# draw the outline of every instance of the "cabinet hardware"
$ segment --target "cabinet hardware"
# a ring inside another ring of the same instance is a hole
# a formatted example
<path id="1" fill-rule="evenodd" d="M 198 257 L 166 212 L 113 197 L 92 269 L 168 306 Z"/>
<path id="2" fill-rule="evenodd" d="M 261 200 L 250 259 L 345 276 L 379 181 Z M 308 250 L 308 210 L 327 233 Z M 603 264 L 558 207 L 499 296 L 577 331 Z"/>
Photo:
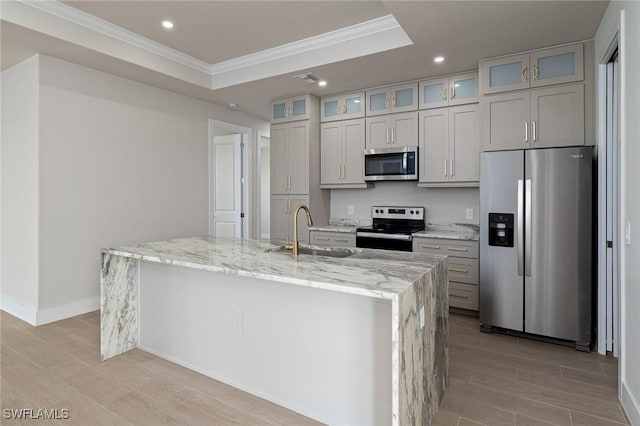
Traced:
<path id="1" fill-rule="evenodd" d="M 420 246 L 421 248 L 436 249 L 440 249 L 441 247 L 442 246 L 431 245 L 421 244 Z"/>
<path id="2" fill-rule="evenodd" d="M 391 142 L 392 144 L 395 143 L 395 128 L 393 127 L 389 130 L 391 130 Z"/>
<path id="3" fill-rule="evenodd" d="M 328 241 L 331 239 L 327 237 L 316 237 L 317 240 L 324 241 Z"/>
<path id="4" fill-rule="evenodd" d="M 390 98 L 385 98 L 385 104 L 386 108 L 390 108 L 389 107 Z"/>
<path id="5" fill-rule="evenodd" d="M 396 99 L 394 96 L 391 100 L 391 104 L 393 108 L 394 107 L 396 106 Z"/>
<path id="6" fill-rule="evenodd" d="M 536 142 L 537 137 L 536 134 L 536 120 L 532 121 L 532 141 L 535 142 Z"/>
<path id="7" fill-rule="evenodd" d="M 287 190 L 288 190 L 288 176 L 285 176 L 284 181 L 284 189 Z"/>
<path id="8" fill-rule="evenodd" d="M 454 165 L 453 160 L 450 160 L 450 171 L 452 178 L 455 174 L 454 169 Z"/>
<path id="9" fill-rule="evenodd" d="M 290 208 L 290 199 L 287 199 L 287 209 L 286 213 L 289 214 L 291 213 Z"/>
<path id="10" fill-rule="evenodd" d="M 526 143 L 528 143 L 528 122 L 526 121 L 525 120 L 524 125 L 525 136 L 524 141 Z"/>
<path id="11" fill-rule="evenodd" d="M 338 242 L 344 242 L 346 243 L 350 241 L 348 239 L 344 239 L 336 238 L 335 241 Z"/>
<path id="12" fill-rule="evenodd" d="M 454 272 L 468 273 L 469 271 L 466 269 L 450 268 L 449 267 L 449 271 Z"/>
<path id="13" fill-rule="evenodd" d="M 450 96 L 451 100 L 455 99 L 455 88 L 452 86 L 450 89 Z"/>
<path id="14" fill-rule="evenodd" d="M 449 296 L 451 297 L 455 297 L 463 299 L 468 299 L 469 297 L 470 296 L 466 295 L 463 296 L 450 293 Z"/>
<path id="15" fill-rule="evenodd" d="M 442 94 L 441 95 L 443 100 L 447 100 L 446 93 L 447 95 L 447 89 L 446 87 L 442 90 Z"/>
<path id="16" fill-rule="evenodd" d="M 524 82 L 528 81 L 528 67 L 524 67 L 523 71 L 522 72 L 522 78 Z"/>
<path id="17" fill-rule="evenodd" d="M 533 80 L 537 80 L 538 79 L 539 71 L 537 66 L 535 64 L 533 67 L 533 71 L 532 76 Z"/>
<path id="18" fill-rule="evenodd" d="M 386 143 L 389 144 L 390 144 L 390 128 L 386 128 Z"/>
<path id="19" fill-rule="evenodd" d="M 466 248 L 460 248 L 452 247 L 448 247 L 448 250 L 453 251 L 466 252 L 469 250 Z"/>
<path id="20" fill-rule="evenodd" d="M 447 167 L 447 161 L 445 158 L 444 163 L 444 176 L 446 177 L 448 176 Z"/>

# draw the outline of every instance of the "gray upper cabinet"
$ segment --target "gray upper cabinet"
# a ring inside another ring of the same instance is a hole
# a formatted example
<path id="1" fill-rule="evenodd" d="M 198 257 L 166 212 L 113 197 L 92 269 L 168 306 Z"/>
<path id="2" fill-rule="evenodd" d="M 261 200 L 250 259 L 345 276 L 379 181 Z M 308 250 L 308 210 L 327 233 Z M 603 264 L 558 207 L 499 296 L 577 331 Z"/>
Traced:
<path id="1" fill-rule="evenodd" d="M 413 146 L 418 146 L 418 111 L 399 114 L 392 114 L 381 116 L 370 117 L 366 118 L 366 149 L 381 148 L 387 148 Z"/>
<path id="2" fill-rule="evenodd" d="M 420 125 L 419 186 L 477 186 L 479 179 L 479 161 L 480 143 L 479 130 L 480 122 L 478 104 L 473 104 L 446 108 L 434 109 L 420 112 L 419 119 Z"/>
<path id="3" fill-rule="evenodd" d="M 407 83 L 375 89 L 366 91 L 366 116 L 372 116 L 411 111 L 418 110 L 418 83 Z"/>
<path id="4" fill-rule="evenodd" d="M 424 80 L 419 83 L 419 109 L 426 109 L 466 104 L 478 102 L 478 72 L 471 72 L 469 73 L 459 74 L 450 76 Z"/>
<path id="5" fill-rule="evenodd" d="M 336 122 L 323 123 L 321 127 L 321 188 L 363 188 L 367 187 L 363 176 L 364 158 L 363 153 L 365 145 L 365 119 L 353 119 Z"/>
<path id="6" fill-rule="evenodd" d="M 571 146 L 585 145 L 584 126 L 584 83 L 577 83 L 502 94 L 484 96 L 482 100 L 483 122 L 483 151 Z"/>
<path id="7" fill-rule="evenodd" d="M 539 50 L 528 53 L 519 54 L 493 59 L 481 60 L 482 84 L 482 94 L 489 94 L 578 81 L 584 80 L 584 43 L 569 45 Z"/>
<path id="8" fill-rule="evenodd" d="M 364 117 L 365 114 L 364 107 L 365 109 L 364 92 L 357 92 L 347 94 L 322 98 L 321 103 L 321 121 L 325 122 Z"/>
<path id="9" fill-rule="evenodd" d="M 271 123 L 278 123 L 292 121 L 309 119 L 309 95 L 300 95 L 292 97 L 280 99 L 272 101 L 272 112 Z"/>

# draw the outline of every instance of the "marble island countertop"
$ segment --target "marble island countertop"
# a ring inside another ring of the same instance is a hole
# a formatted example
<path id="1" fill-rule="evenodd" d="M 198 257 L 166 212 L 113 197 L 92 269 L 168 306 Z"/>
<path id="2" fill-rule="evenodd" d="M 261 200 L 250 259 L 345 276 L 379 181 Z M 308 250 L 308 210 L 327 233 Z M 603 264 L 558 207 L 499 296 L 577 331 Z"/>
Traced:
<path id="1" fill-rule="evenodd" d="M 296 260 L 289 252 L 277 252 L 278 246 L 252 240 L 235 240 L 206 237 L 190 237 L 178 239 L 146 243 L 123 247 L 103 249 L 102 253 L 124 257 L 261 279 L 386 299 L 390 299 L 406 290 L 423 277 L 442 261 L 444 257 L 425 254 L 366 249 L 350 249 L 354 254 L 344 258 L 340 258 L 301 254 Z"/>
<path id="2" fill-rule="evenodd" d="M 355 233 L 358 226 L 344 225 L 329 225 L 324 225 L 312 226 L 308 228 L 310 232 L 311 231 L 333 232 L 340 233 Z"/>

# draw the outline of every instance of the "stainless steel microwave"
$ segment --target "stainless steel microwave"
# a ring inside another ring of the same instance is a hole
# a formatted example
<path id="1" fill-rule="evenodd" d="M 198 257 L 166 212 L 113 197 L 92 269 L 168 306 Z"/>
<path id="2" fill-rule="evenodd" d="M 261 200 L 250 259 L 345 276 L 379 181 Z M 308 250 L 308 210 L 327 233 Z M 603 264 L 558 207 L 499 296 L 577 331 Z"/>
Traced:
<path id="1" fill-rule="evenodd" d="M 373 149 L 365 150 L 364 155 L 364 181 L 370 181 L 399 180 L 418 180 L 418 147 L 412 147 Z"/>

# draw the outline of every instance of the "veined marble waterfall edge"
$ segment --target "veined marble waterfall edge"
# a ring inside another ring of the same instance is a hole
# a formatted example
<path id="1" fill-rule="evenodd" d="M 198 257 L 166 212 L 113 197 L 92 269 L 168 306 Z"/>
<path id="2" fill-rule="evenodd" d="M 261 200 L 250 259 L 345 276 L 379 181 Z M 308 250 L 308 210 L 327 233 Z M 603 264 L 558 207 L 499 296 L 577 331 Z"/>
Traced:
<path id="1" fill-rule="evenodd" d="M 105 360 L 135 348 L 138 343 L 138 323 L 137 318 L 139 267 L 139 259 L 102 253 L 101 279 L 101 360 Z"/>

